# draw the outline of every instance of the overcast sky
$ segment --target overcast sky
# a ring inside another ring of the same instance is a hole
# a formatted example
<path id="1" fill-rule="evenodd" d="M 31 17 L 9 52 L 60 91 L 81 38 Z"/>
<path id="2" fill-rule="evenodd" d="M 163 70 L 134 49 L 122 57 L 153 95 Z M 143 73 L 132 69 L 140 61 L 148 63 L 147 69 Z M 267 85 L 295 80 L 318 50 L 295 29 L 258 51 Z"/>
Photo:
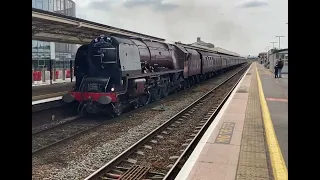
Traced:
<path id="1" fill-rule="evenodd" d="M 288 47 L 288 9 L 288 0 L 74 0 L 76 3 L 76 13 L 77 17 L 104 24 L 159 37 L 172 41 L 180 41 L 184 43 L 190 43 L 195 42 L 198 35 L 203 41 L 212 43 L 219 47 L 244 55 L 252 55 L 256 56 L 260 52 L 266 51 L 266 46 L 272 47 L 271 41 L 278 41 L 277 35 L 287 36 L 281 39 L 281 48 Z M 279 46 L 278 42 L 275 46 Z"/>

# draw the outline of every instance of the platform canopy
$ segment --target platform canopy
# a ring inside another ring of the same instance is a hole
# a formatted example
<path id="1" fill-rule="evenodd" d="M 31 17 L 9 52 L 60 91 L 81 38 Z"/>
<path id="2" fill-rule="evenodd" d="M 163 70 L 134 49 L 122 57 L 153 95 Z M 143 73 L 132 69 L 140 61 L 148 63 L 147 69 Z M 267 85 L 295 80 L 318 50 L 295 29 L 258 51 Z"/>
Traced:
<path id="1" fill-rule="evenodd" d="M 122 29 L 109 26 L 77 18 L 59 14 L 38 9 L 32 8 L 32 39 L 37 40 L 53 42 L 57 42 L 75 44 L 82 44 L 90 42 L 94 38 L 102 34 L 107 35 L 113 35 L 113 34 L 126 36 L 131 37 L 146 39 L 158 41 L 165 41 L 165 39 L 155 37 Z"/>

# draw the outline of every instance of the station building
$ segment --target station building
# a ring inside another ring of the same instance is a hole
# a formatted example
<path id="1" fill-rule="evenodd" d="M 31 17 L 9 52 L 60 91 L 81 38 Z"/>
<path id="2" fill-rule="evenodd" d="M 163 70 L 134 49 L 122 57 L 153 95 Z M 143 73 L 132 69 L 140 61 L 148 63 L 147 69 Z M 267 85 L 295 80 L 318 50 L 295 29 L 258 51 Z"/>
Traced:
<path id="1" fill-rule="evenodd" d="M 279 60 L 281 58 L 283 60 L 284 64 L 282 71 L 282 73 L 288 73 L 288 49 L 279 49 L 281 50 L 276 49 L 271 51 L 269 51 L 268 54 L 268 65 L 269 71 L 270 69 L 273 73 L 274 71 L 274 66 L 277 60 Z"/>
<path id="2" fill-rule="evenodd" d="M 74 60 L 77 47 L 75 44 L 71 44 L 51 42 L 46 42 L 42 41 L 32 40 L 32 71 L 36 71 L 49 68 L 49 61 L 52 60 L 54 68 L 61 69 L 66 69 L 70 68 L 70 60 Z M 76 17 L 76 3 L 71 0 L 32 0 L 32 7 L 35 8 L 69 16 Z"/>

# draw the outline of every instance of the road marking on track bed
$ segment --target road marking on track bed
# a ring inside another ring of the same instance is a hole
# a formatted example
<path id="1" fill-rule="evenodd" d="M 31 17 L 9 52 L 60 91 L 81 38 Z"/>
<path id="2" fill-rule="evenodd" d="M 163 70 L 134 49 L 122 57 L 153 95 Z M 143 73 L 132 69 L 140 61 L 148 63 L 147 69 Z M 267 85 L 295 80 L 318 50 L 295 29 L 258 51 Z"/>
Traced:
<path id="1" fill-rule="evenodd" d="M 235 123 L 228 122 L 224 122 L 215 141 L 215 143 L 220 144 L 230 144 L 232 138 L 233 132 L 235 125 Z"/>
<path id="2" fill-rule="evenodd" d="M 258 70 L 256 67 L 256 72 L 257 76 L 259 93 L 263 119 L 265 130 L 267 143 L 270 155 L 271 162 L 274 178 L 276 180 L 287 180 L 288 178 L 288 172 L 281 151 L 273 126 L 270 113 L 267 104 L 264 94 Z"/>

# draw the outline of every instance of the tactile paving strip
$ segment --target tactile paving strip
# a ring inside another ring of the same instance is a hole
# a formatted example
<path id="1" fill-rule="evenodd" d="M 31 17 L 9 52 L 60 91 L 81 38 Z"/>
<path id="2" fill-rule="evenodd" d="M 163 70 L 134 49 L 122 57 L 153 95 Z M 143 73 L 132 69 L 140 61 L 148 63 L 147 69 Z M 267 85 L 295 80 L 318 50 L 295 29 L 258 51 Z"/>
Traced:
<path id="1" fill-rule="evenodd" d="M 236 178 L 238 180 L 267 180 L 271 179 L 268 168 L 265 142 L 264 133 L 264 129 L 262 117 L 262 114 L 259 97 L 257 78 L 256 76 L 252 76 L 251 87 L 249 91 L 249 97 L 246 111 L 245 122 L 243 131 L 241 147 L 239 161 Z"/>
<path id="2" fill-rule="evenodd" d="M 237 91 L 237 93 L 248 93 L 248 91 L 247 87 L 244 86 L 240 87 Z"/>

